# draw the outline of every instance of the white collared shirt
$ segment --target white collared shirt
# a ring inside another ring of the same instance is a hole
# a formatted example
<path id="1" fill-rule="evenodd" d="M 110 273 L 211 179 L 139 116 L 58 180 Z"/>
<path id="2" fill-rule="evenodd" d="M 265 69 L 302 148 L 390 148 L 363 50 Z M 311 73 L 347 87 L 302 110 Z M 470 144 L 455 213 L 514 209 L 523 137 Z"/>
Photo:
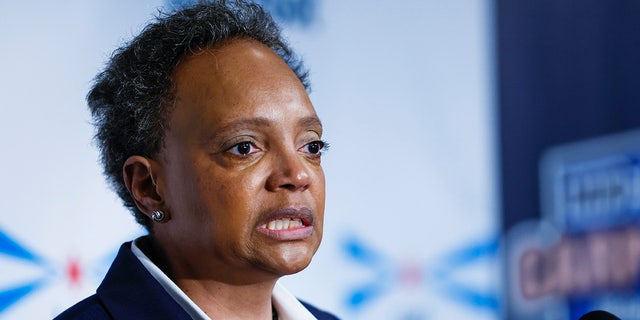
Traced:
<path id="1" fill-rule="evenodd" d="M 140 238 L 132 242 L 131 249 L 134 254 L 140 261 L 147 270 L 160 284 L 175 301 L 195 320 L 211 320 L 177 285 L 140 250 L 136 243 Z M 278 283 L 276 283 L 272 293 L 272 302 L 278 313 L 279 320 L 317 320 L 288 290 Z"/>

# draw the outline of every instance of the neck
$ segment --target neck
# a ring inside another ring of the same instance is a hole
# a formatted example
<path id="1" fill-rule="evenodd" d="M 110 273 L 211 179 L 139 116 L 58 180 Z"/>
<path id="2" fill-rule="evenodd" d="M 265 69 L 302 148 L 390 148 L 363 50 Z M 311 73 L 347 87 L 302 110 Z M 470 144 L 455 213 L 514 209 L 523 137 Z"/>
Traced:
<path id="1" fill-rule="evenodd" d="M 255 278 L 243 277 L 236 275 L 224 265 L 210 266 L 209 270 L 217 270 L 223 272 L 222 276 L 178 266 L 171 263 L 172 259 L 166 256 L 164 251 L 158 247 L 154 241 L 143 241 L 140 247 L 160 269 L 171 278 L 190 299 L 212 319 L 272 319 L 272 294 L 275 284 L 279 277 L 272 274 L 258 272 L 259 276 L 252 272 Z"/>
<path id="2" fill-rule="evenodd" d="M 179 279 L 175 282 L 211 319 L 272 319 L 272 292 L 276 281 L 259 283 L 247 285 L 232 285 L 212 280 L 192 279 Z"/>

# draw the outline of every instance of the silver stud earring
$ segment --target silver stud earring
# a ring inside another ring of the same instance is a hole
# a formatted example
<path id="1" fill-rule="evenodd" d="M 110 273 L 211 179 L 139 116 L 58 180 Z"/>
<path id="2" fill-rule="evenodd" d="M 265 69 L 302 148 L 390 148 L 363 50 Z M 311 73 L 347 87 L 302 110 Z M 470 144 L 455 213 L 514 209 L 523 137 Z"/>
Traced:
<path id="1" fill-rule="evenodd" d="M 160 210 L 156 210 L 154 211 L 153 211 L 151 216 L 154 221 L 157 222 L 161 223 L 164 222 L 165 216 L 166 216 L 164 212 Z"/>

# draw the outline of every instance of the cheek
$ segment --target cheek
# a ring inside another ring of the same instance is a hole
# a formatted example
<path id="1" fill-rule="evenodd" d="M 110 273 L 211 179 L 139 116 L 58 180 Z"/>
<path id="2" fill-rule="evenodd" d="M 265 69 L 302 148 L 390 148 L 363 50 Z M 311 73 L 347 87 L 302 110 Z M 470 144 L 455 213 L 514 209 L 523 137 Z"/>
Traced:
<path id="1" fill-rule="evenodd" d="M 317 187 L 315 192 L 315 196 L 317 204 L 322 208 L 322 212 L 324 210 L 325 198 L 325 180 L 324 173 L 322 169 L 323 168 L 319 168 L 317 175 Z"/>
<path id="2" fill-rule="evenodd" d="M 316 206 L 316 217 L 318 220 L 318 231 L 322 232 L 324 219 L 325 197 L 325 181 L 324 174 L 321 168 L 318 171 L 316 176 L 315 187 L 312 192 Z"/>
<path id="3" fill-rule="evenodd" d="M 220 229 L 219 232 L 228 233 L 243 229 L 252 228 L 251 220 L 255 217 L 260 210 L 262 201 L 260 199 L 261 184 L 259 179 L 252 175 L 246 174 L 218 174 L 211 175 L 206 179 L 201 182 L 201 189 L 203 192 L 200 197 L 207 207 L 205 210 L 214 224 L 213 228 Z"/>

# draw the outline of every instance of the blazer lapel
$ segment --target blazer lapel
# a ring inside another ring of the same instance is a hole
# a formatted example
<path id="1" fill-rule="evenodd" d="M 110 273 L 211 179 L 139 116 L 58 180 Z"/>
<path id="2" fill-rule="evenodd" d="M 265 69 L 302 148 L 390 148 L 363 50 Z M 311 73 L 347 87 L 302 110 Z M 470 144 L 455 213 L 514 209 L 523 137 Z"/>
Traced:
<path id="1" fill-rule="evenodd" d="M 122 245 L 105 278 L 97 290 L 97 294 L 113 318 L 118 319 L 192 319 L 148 272 L 132 252 L 130 248 L 132 242 L 127 242 Z"/>

